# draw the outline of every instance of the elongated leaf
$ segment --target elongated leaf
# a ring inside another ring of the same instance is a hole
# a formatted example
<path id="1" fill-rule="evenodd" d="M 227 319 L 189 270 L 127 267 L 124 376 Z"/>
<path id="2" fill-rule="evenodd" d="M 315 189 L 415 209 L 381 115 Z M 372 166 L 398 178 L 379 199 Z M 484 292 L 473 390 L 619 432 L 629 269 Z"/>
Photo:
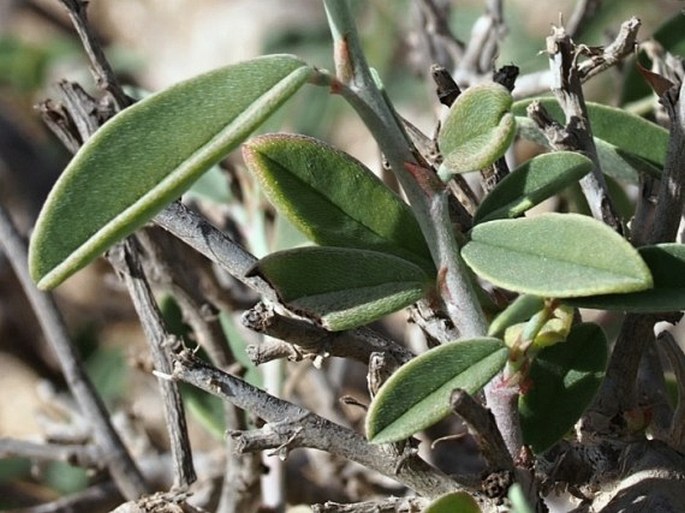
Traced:
<path id="1" fill-rule="evenodd" d="M 591 171 L 593 165 L 591 160 L 581 154 L 573 152 L 555 152 L 538 156 L 526 162 L 504 178 L 486 197 L 479 206 L 474 219 L 475 223 L 501 218 L 520 216 L 527 210 L 557 193 L 578 180 Z"/>
<path id="2" fill-rule="evenodd" d="M 366 433 L 370 441 L 374 443 L 392 442 L 404 439 L 434 424 L 450 413 L 450 395 L 454 389 L 461 388 L 472 394 L 476 392 L 491 380 L 504 366 L 507 356 L 507 351 L 501 340 L 490 338 L 480 338 L 443 345 L 432 349 L 408 362 L 395 372 L 381 388 L 371 404 L 366 419 Z"/>
<path id="3" fill-rule="evenodd" d="M 516 129 L 514 117 L 510 112 L 512 97 L 508 90 L 499 84 L 490 83 L 470 87 L 459 96 L 452 106 L 439 134 L 438 143 L 444 159 L 440 172 L 441 176 L 478 170 L 488 166 L 501 157 L 512 142 Z"/>
<path id="4" fill-rule="evenodd" d="M 366 250 L 326 247 L 305 247 L 273 253 L 260 260 L 252 273 L 262 275 L 276 290 L 281 300 L 299 314 L 313 319 L 326 328 L 335 331 L 353 328 L 367 323 L 407 306 L 421 298 L 430 278 L 415 264 L 392 255 Z"/>
<path id="5" fill-rule="evenodd" d="M 639 248 L 639 252 L 650 270 L 654 281 L 654 288 L 644 291 L 625 294 L 615 294 L 601 295 L 567 300 L 568 304 L 579 307 L 642 313 L 653 313 L 677 311 L 685 310 L 685 245 L 672 243 L 658 245 Z"/>
<path id="6" fill-rule="evenodd" d="M 544 349 L 536 357 L 531 367 L 529 376 L 533 387 L 519 399 L 519 410 L 525 443 L 531 445 L 536 453 L 543 452 L 566 434 L 580 417 L 595 395 L 603 378 L 607 357 L 607 343 L 605 335 L 598 325 L 584 322 L 573 327 L 566 341 Z"/>
<path id="7" fill-rule="evenodd" d="M 417 222 L 408 205 L 389 189 L 365 166 L 347 154 L 313 138 L 298 135 L 270 134 L 253 139 L 243 146 L 244 158 L 249 168 L 258 178 L 265 193 L 274 206 L 311 240 L 321 245 L 361 248 L 390 253 L 412 261 L 433 272 L 430 254 Z"/>
<path id="8" fill-rule="evenodd" d="M 661 169 L 645 160 L 601 139 L 594 137 L 595 146 L 603 173 L 616 179 L 630 183 L 637 183 L 641 173 L 660 178 Z M 519 135 L 524 138 L 546 147 L 550 148 L 549 142 L 533 121 L 525 117 L 517 116 L 516 121 Z"/>
<path id="9" fill-rule="evenodd" d="M 468 494 L 464 492 L 455 492 L 441 496 L 430 503 L 421 513 L 480 513 L 481 510 L 475 500 Z"/>
<path id="10" fill-rule="evenodd" d="M 655 165 L 659 168 L 663 167 L 668 141 L 668 131 L 662 127 L 640 117 L 623 110 L 597 103 L 587 102 L 588 113 L 594 137 L 602 140 L 617 148 L 622 152 L 641 158 Z M 563 122 L 564 118 L 563 112 L 554 98 L 537 98 L 553 117 L 559 122 Z M 512 107 L 512 111 L 518 116 L 525 116 L 527 107 L 534 99 L 527 99 L 515 103 Z"/>
<path id="11" fill-rule="evenodd" d="M 117 115 L 100 129 L 79 151 L 53 188 L 39 216 L 31 242 L 29 260 L 31 275 L 41 289 L 52 288 L 94 259 L 112 244 L 141 226 L 168 203 L 183 193 L 197 178 L 238 144 L 307 80 L 311 69 L 292 56 L 279 55 L 266 57 L 226 67 L 191 79 L 148 97 Z"/>
<path id="12" fill-rule="evenodd" d="M 471 239 L 462 250 L 463 259 L 477 274 L 499 286 L 522 293 L 559 298 L 586 296 L 602 293 L 630 292 L 647 289 L 652 286 L 652 279 L 649 269 L 637 252 L 628 242 L 601 222 L 582 215 L 549 213 L 528 219 L 500 220 L 479 224 L 472 230 Z"/>

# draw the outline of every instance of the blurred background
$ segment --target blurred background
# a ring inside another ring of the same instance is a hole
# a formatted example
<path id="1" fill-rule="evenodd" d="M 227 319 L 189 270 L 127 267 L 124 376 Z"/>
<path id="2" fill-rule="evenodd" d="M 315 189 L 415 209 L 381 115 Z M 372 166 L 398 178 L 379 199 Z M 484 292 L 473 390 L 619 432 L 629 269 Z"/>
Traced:
<path id="1" fill-rule="evenodd" d="M 113 66 L 132 95 L 144 95 L 216 67 L 268 53 L 292 53 L 319 67 L 332 69 L 331 43 L 320 0 L 91 0 L 89 16 Z M 97 96 L 85 56 L 63 8 L 57 0 L 0 0 L 0 201 L 10 211 L 22 232 L 28 234 L 49 189 L 68 161 L 69 154 L 43 124 L 35 105 L 47 99 L 60 100 L 56 84 L 61 80 L 76 81 Z M 127 295 L 105 263 L 97 261 L 57 289 L 56 298 L 93 379 L 113 411 L 127 411 L 128 419 L 163 440 L 163 421 L 153 379 L 135 355 L 145 351 L 141 333 Z M 57 365 L 5 259 L 0 254 L 0 436 L 40 440 L 54 424 L 78 422 Z M 426 81 L 426 64 L 416 55 L 416 12 L 409 0 L 372 0 L 356 3 L 360 29 L 370 64 L 377 69 L 400 113 L 430 136 L 440 110 L 431 84 Z M 261 131 L 283 130 L 313 135 L 344 149 L 376 170 L 380 170 L 380 156 L 367 130 L 345 104 L 322 88 L 307 87 L 298 93 Z M 523 73 L 547 69 L 547 58 L 541 52 L 552 25 L 569 17 L 576 3 L 569 0 L 511 0 L 505 3 L 505 18 L 509 31 L 497 65 L 516 64 Z M 86 487 L 92 475 L 63 463 L 35 464 L 23 459 L 0 459 L 0 509 L 19 508 L 53 500 Z M 682 1 L 606 0 L 578 38 L 588 45 L 607 43 L 623 21 L 634 14 L 642 20 L 641 39 L 647 39 L 662 25 L 680 13 Z M 245 241 L 256 255 L 301 242 L 301 238 L 286 227 L 264 228 L 271 218 L 263 214 L 263 203 L 243 207 L 233 205 L 223 214 L 237 216 Z M 483 1 L 455 1 L 450 24 L 457 37 L 468 41 L 471 25 L 483 13 Z M 617 105 L 621 100 L 622 77 L 613 70 L 587 84 L 588 98 Z M 225 174 L 217 173 L 196 188 L 197 196 L 217 203 L 237 199 Z M 364 368 L 340 369 L 331 364 L 328 369 L 340 395 L 348 389 L 364 391 Z M 399 340 L 413 344 L 405 314 L 382 327 Z M 241 312 L 225 313 L 225 325 L 238 349 L 253 340 L 236 328 L 235 318 Z M 190 422 L 196 445 L 202 449 L 210 425 Z M 327 499 L 293 492 L 290 502 Z M 240 168 L 239 158 L 231 157 L 229 166 Z M 361 383 L 343 381 L 357 375 Z"/>

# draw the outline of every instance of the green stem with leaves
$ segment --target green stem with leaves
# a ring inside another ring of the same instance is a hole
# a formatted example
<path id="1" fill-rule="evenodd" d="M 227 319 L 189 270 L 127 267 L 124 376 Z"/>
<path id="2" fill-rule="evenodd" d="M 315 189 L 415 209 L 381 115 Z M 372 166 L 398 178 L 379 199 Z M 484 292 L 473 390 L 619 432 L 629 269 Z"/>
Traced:
<path id="1" fill-rule="evenodd" d="M 346 99 L 358 113 L 374 136 L 408 198 L 429 246 L 434 261 L 438 269 L 438 286 L 450 317 L 464 339 L 486 335 L 487 323 L 465 265 L 461 259 L 447 210 L 447 199 L 442 185 L 431 170 L 424 168 L 413 153 L 412 147 L 393 109 L 374 80 L 365 58 L 347 0 L 323 0 L 334 42 L 337 80 L 320 73 L 315 80 L 328 85 Z"/>

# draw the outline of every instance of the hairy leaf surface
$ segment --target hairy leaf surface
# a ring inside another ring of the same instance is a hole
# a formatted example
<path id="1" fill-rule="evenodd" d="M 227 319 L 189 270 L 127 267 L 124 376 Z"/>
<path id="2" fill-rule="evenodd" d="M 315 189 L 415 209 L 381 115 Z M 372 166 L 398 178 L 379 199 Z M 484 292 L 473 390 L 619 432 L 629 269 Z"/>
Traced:
<path id="1" fill-rule="evenodd" d="M 276 54 L 233 65 L 204 74 L 147 97 L 111 119 L 84 144 L 56 183 L 40 213 L 30 245 L 29 260 L 31 275 L 41 289 L 52 288 L 94 259 L 111 245 L 144 224 L 167 204 L 182 194 L 202 174 L 244 139 L 306 81 L 311 72 L 305 64 L 292 56 Z"/>
<path id="2" fill-rule="evenodd" d="M 515 117 L 510 112 L 513 100 L 508 90 L 499 84 L 490 83 L 470 87 L 459 96 L 452 106 L 439 134 L 438 143 L 444 159 L 440 172 L 443 175 L 468 172 L 481 169 L 490 165 L 503 155 L 511 143 L 516 131 Z"/>

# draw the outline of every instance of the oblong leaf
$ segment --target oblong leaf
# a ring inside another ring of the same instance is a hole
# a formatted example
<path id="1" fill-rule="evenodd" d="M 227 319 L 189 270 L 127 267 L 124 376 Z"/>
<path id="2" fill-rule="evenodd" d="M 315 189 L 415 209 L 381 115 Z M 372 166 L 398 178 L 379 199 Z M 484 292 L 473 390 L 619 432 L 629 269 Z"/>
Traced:
<path id="1" fill-rule="evenodd" d="M 504 178 L 484 199 L 476 212 L 474 219 L 475 223 L 501 218 L 516 217 L 575 182 L 592 170 L 593 164 L 591 160 L 581 154 L 574 152 L 561 151 L 541 155 L 529 160 L 517 168 Z"/>
<path id="2" fill-rule="evenodd" d="M 593 102 L 586 102 L 589 117 L 594 137 L 602 140 L 627 153 L 641 158 L 661 168 L 664 163 L 668 141 L 668 130 L 645 119 L 630 113 L 624 110 Z M 547 97 L 522 100 L 513 104 L 512 111 L 518 116 L 525 116 L 527 106 L 534 100 L 539 101 L 555 120 L 560 122 L 564 121 L 564 114 L 555 99 Z"/>
<path id="3" fill-rule="evenodd" d="M 507 350 L 500 339 L 488 338 L 479 338 L 442 345 L 428 351 L 406 363 L 383 384 L 370 406 L 366 419 L 366 433 L 370 441 L 374 443 L 392 442 L 404 439 L 434 424 L 450 413 L 450 395 L 454 389 L 461 388 L 472 394 L 478 391 L 502 369 L 507 359 Z"/>
<path id="4" fill-rule="evenodd" d="M 146 98 L 115 116 L 93 135 L 75 156 L 50 193 L 38 218 L 29 251 L 30 273 L 41 289 L 52 288 L 94 259 L 112 244 L 140 227 L 167 204 L 180 195 L 204 172 L 236 146 L 305 82 L 312 72 L 303 62 L 291 56 L 278 55 L 264 57 L 219 69 L 178 84 Z"/>
<path id="5" fill-rule="evenodd" d="M 661 169 L 655 165 L 643 159 L 594 136 L 594 141 L 601 168 L 603 173 L 616 179 L 629 183 L 638 183 L 640 174 L 647 174 L 657 178 L 661 176 Z M 516 116 L 518 134 L 525 139 L 532 141 L 545 147 L 551 148 L 549 141 L 533 121 L 527 117 Z"/>
<path id="6" fill-rule="evenodd" d="M 453 492 L 439 497 L 431 502 L 421 513 L 481 513 L 481 510 L 475 500 L 467 492 Z"/>
<path id="7" fill-rule="evenodd" d="M 243 155 L 248 168 L 257 176 L 264 192 L 274 206 L 311 240 L 321 245 L 361 248 L 388 253 L 413 261 L 428 270 L 434 270 L 429 251 L 418 224 L 409 206 L 376 177 L 367 167 L 347 154 L 311 137 L 286 134 L 269 134 L 252 139 L 243 146 Z"/>
<path id="8" fill-rule="evenodd" d="M 335 331 L 353 328 L 365 324 L 409 305 L 421 298 L 430 279 L 421 268 L 410 262 L 395 256 L 367 250 L 327 247 L 304 247 L 273 253 L 261 259 L 250 274 L 259 274 L 273 286 L 282 301 L 295 312 L 314 320 L 329 330 Z"/>
<path id="9" fill-rule="evenodd" d="M 459 96 L 452 106 L 439 134 L 438 142 L 444 161 L 441 167 L 441 175 L 467 172 L 481 169 L 490 165 L 503 155 L 515 136 L 516 126 L 514 117 L 510 111 L 513 100 L 509 90 L 498 84 L 490 83 L 470 87 Z"/>
<path id="10" fill-rule="evenodd" d="M 583 323 L 573 327 L 566 341 L 544 349 L 536 356 L 529 373 L 532 388 L 519 398 L 519 411 L 525 444 L 531 445 L 536 453 L 543 452 L 566 434 L 580 417 L 595 395 L 602 381 L 607 359 L 607 340 L 601 328 L 594 323 Z"/>
<path id="11" fill-rule="evenodd" d="M 579 307 L 640 313 L 659 313 L 685 310 L 685 244 L 667 243 L 651 246 L 640 247 L 638 251 L 650 270 L 654 281 L 654 288 L 644 291 L 625 294 L 614 294 L 602 295 L 566 300 L 568 304 Z"/>
<path id="12" fill-rule="evenodd" d="M 547 297 L 567 298 L 606 293 L 631 292 L 650 288 L 653 282 L 649 269 L 635 249 L 624 239 L 604 224 L 589 217 L 576 214 L 550 213 L 527 219 L 499 220 L 479 224 L 471 231 L 471 241 L 464 246 L 462 255 L 467 264 L 479 275 L 496 285 L 517 292 Z"/>

